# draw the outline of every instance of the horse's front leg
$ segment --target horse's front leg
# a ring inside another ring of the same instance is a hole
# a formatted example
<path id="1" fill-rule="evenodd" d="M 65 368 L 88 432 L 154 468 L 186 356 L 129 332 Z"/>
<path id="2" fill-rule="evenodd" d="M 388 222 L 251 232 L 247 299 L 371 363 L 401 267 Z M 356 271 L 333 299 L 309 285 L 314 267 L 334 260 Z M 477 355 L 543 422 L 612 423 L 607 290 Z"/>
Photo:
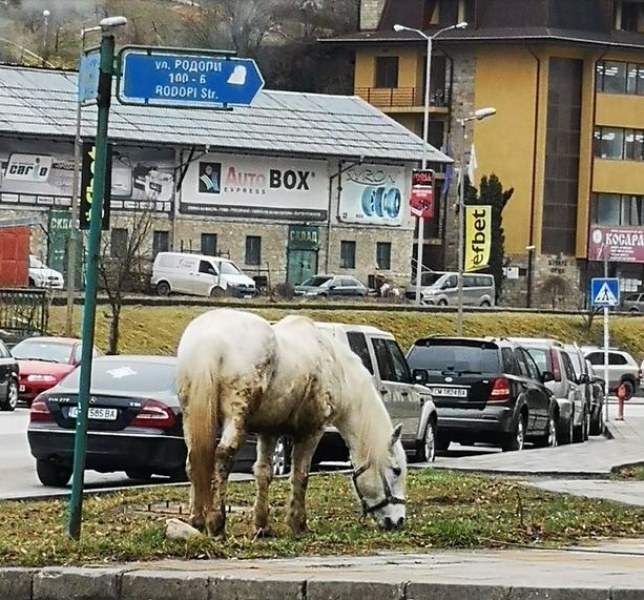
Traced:
<path id="1" fill-rule="evenodd" d="M 277 439 L 276 437 L 262 434 L 257 436 L 257 459 L 254 465 L 253 470 L 257 491 L 255 503 L 253 508 L 254 512 L 254 524 L 258 536 L 267 533 L 269 512 L 269 487 L 273 478 L 273 455 L 275 450 Z"/>
<path id="2" fill-rule="evenodd" d="M 245 440 L 246 433 L 244 420 L 241 415 L 225 420 L 220 441 L 215 450 L 215 462 L 211 488 L 212 496 L 212 502 L 211 509 L 206 516 L 206 529 L 211 536 L 223 536 L 224 532 L 226 519 L 225 502 L 228 478 L 233 466 L 235 455 Z"/>
<path id="3" fill-rule="evenodd" d="M 303 533 L 307 528 L 307 520 L 305 504 L 305 499 L 312 458 L 319 442 L 324 432 L 318 432 L 308 437 L 296 439 L 293 444 L 291 475 L 290 479 L 291 485 L 291 495 L 287 519 L 287 523 L 293 534 Z"/>

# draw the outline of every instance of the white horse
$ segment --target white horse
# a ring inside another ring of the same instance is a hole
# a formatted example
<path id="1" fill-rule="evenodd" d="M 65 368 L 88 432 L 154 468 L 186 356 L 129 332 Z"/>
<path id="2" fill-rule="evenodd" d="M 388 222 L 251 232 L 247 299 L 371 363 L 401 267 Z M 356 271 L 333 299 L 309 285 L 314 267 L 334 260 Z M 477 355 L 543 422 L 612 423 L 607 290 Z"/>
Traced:
<path id="1" fill-rule="evenodd" d="M 400 440 L 401 426 L 394 427 L 368 372 L 358 357 L 346 346 L 318 328 L 308 318 L 289 316 L 273 325 L 253 313 L 227 309 L 216 309 L 203 314 L 192 321 L 183 332 L 178 349 L 178 393 L 182 408 L 185 437 L 188 450 L 187 471 L 191 482 L 190 505 L 192 526 L 216 536 L 224 534 L 226 484 L 236 454 L 249 431 L 257 434 L 257 460 L 254 466 L 257 494 L 254 506 L 254 525 L 259 536 L 267 532 L 269 512 L 268 491 L 273 475 L 272 458 L 278 436 L 287 435 L 293 439 L 290 503 L 287 522 L 293 533 L 306 531 L 305 496 L 312 457 L 326 426 L 335 425 L 348 445 L 354 470 L 353 483 L 365 514 L 371 514 L 383 530 L 393 530 L 403 525 L 405 513 L 406 456 Z"/>

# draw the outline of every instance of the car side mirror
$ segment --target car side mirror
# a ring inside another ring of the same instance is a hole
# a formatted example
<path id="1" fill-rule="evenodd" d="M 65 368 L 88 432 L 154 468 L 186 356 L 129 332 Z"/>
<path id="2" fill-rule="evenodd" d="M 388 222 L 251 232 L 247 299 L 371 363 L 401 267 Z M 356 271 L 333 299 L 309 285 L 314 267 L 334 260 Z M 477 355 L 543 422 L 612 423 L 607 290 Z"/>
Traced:
<path id="1" fill-rule="evenodd" d="M 428 374 L 427 370 L 423 369 L 414 369 L 412 373 L 412 378 L 414 383 L 418 384 L 423 385 L 427 384 L 428 380 Z"/>
<path id="2" fill-rule="evenodd" d="M 590 380 L 588 374 L 584 373 L 581 373 L 578 378 L 577 383 L 582 384 L 586 384 L 590 382 Z"/>
<path id="3" fill-rule="evenodd" d="M 541 374 L 541 382 L 546 383 L 555 379 L 554 374 L 550 371 L 543 371 Z"/>
<path id="4" fill-rule="evenodd" d="M 330 285 L 329 288 L 331 290 L 333 290 L 337 288 L 337 285 L 333 284 L 334 285 Z"/>

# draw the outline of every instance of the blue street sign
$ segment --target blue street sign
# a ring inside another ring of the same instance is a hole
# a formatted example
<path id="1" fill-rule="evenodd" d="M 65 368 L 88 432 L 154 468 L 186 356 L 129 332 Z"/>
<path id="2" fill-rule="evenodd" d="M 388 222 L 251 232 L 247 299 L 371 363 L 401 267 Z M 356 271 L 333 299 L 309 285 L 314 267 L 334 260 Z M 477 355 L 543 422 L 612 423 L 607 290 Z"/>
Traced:
<path id="1" fill-rule="evenodd" d="M 255 61 L 215 55 L 183 53 L 178 48 L 176 54 L 160 53 L 151 48 L 130 48 L 122 49 L 120 54 L 121 78 L 117 94 L 118 99 L 123 103 L 171 107 L 180 107 L 221 108 L 230 105 L 249 105 L 263 86 L 264 82 Z"/>
<path id="2" fill-rule="evenodd" d="M 96 101 L 98 93 L 98 85 L 100 65 L 100 49 L 97 48 L 85 53 L 81 58 L 78 77 L 78 101 L 83 104 Z"/>
<path id="3" fill-rule="evenodd" d="M 616 278 L 591 278 L 591 301 L 593 306 L 598 307 L 612 307 L 620 305 L 620 297 L 619 280 Z"/>

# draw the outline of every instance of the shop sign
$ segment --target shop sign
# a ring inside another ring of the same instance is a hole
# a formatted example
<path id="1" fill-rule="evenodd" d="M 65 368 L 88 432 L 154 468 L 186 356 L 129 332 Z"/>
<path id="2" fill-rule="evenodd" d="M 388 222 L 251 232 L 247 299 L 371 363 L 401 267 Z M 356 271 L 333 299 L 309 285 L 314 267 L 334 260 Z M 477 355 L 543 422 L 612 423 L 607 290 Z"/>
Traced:
<path id="1" fill-rule="evenodd" d="M 319 231 L 318 227 L 312 226 L 293 225 L 289 227 L 289 239 L 288 248 L 291 250 L 317 250 L 319 246 Z"/>
<path id="2" fill-rule="evenodd" d="M 588 252 L 588 259 L 592 261 L 603 261 L 607 251 L 608 260 L 612 262 L 644 263 L 644 227 L 608 227 L 594 226 L 590 229 Z"/>

